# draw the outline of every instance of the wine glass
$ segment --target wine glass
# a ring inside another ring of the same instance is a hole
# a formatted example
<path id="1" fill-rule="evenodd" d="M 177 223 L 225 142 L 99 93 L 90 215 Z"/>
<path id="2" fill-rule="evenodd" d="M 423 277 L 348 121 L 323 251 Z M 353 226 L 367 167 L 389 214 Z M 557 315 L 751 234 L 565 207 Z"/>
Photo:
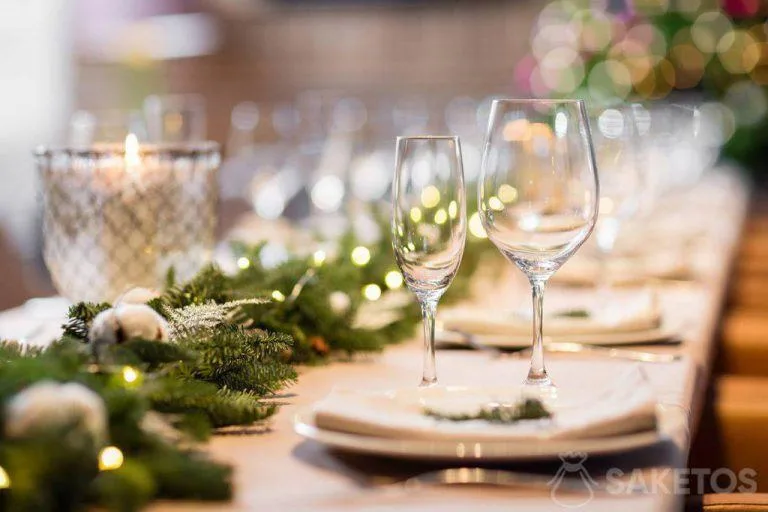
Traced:
<path id="1" fill-rule="evenodd" d="M 457 136 L 415 136 L 397 138 L 395 176 L 393 190 L 392 243 L 397 263 L 408 287 L 416 296 L 421 306 L 424 326 L 424 346 L 422 387 L 436 385 L 434 328 L 437 303 L 450 284 L 458 270 L 464 250 L 466 235 L 466 207 L 460 142 Z"/>
<path id="2" fill-rule="evenodd" d="M 640 209 L 645 182 L 640 163 L 640 151 L 635 119 L 631 108 L 619 108 L 609 107 L 595 111 L 593 117 L 593 129 L 596 160 L 599 171 L 600 191 L 600 199 L 599 214 L 595 229 L 595 238 L 598 251 L 600 266 L 598 278 L 598 289 L 602 297 L 606 300 L 611 282 L 607 266 L 623 223 L 637 213 Z"/>
<path id="3" fill-rule="evenodd" d="M 544 365 L 542 322 L 543 295 L 546 282 L 578 249 L 590 235 L 597 219 L 599 190 L 597 172 L 585 105 L 582 100 L 504 100 L 493 101 L 484 145 L 478 194 L 480 218 L 489 238 L 505 257 L 520 268 L 530 281 L 533 293 L 533 343 L 530 369 L 526 381 L 526 390 L 537 390 L 542 397 L 555 396 L 555 388 Z"/>

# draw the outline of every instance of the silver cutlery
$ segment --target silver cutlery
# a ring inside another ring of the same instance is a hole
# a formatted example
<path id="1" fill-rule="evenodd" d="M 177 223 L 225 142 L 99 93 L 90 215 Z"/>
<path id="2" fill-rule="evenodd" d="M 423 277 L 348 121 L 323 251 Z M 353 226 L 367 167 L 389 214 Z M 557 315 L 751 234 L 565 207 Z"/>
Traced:
<path id="1" fill-rule="evenodd" d="M 567 476 L 556 479 L 548 475 L 532 473 L 474 467 L 460 467 L 436 470 L 416 475 L 405 480 L 402 484 L 407 488 L 416 488 L 424 486 L 445 485 L 485 485 L 516 488 L 539 489 L 550 491 L 556 486 L 559 491 L 575 493 L 587 493 L 601 494 L 607 491 L 599 485 L 590 484 L 579 476 Z M 635 494 L 642 493 L 642 490 L 628 487 L 626 494 Z"/>

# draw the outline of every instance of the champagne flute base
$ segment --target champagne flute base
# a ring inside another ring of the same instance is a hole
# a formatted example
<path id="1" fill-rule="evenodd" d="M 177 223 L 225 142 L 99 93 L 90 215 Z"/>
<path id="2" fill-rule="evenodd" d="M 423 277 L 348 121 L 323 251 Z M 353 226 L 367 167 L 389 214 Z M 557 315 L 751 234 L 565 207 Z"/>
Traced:
<path id="1" fill-rule="evenodd" d="M 436 378 L 434 379 L 422 379 L 421 383 L 419 385 L 420 388 L 427 388 L 436 387 L 438 383 Z"/>

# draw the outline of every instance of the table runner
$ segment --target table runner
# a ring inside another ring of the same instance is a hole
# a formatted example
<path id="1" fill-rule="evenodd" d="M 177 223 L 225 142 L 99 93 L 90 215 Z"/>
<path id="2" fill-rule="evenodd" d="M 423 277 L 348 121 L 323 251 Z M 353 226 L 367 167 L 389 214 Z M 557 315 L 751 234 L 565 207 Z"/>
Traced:
<path id="1" fill-rule="evenodd" d="M 419 469 L 413 465 L 358 457 L 339 457 L 318 444 L 299 437 L 292 429 L 293 414 L 327 394 L 335 386 L 377 389 L 417 385 L 421 362 L 421 341 L 417 339 L 387 349 L 383 354 L 360 357 L 350 362 L 336 362 L 326 366 L 301 368 L 298 384 L 287 390 L 286 404 L 272 421 L 270 430 L 264 434 L 215 436 L 207 448 L 215 458 L 235 465 L 235 498 L 230 504 L 155 503 L 150 509 L 158 511 L 193 510 L 443 510 L 561 510 L 550 493 L 530 490 L 494 489 L 473 486 L 408 490 L 399 485 L 384 484 L 375 475 L 404 475 Z M 706 273 L 694 283 L 656 284 L 664 313 L 681 325 L 684 342 L 680 347 L 658 347 L 647 350 L 680 351 L 686 356 L 678 363 L 643 366 L 666 411 L 662 427 L 675 442 L 655 449 L 595 462 L 595 477 L 607 467 L 684 467 L 690 443 L 690 430 L 695 427 L 711 357 L 715 332 L 725 294 L 728 271 L 748 203 L 746 188 L 733 170 L 719 169 L 674 204 L 666 203 L 673 211 L 704 229 L 698 251 L 712 259 Z M 524 378 L 529 364 L 526 359 L 495 359 L 487 353 L 463 351 L 440 351 L 436 357 L 441 384 L 482 385 L 519 384 Z M 614 359 L 548 354 L 549 371 L 558 385 L 565 387 L 589 380 L 610 385 L 611 379 L 633 363 Z M 679 497 L 663 494 L 650 496 L 595 497 L 585 509 L 639 511 L 676 510 Z M 53 318 L 44 330 L 31 326 L 28 307 L 0 313 L 0 337 L 35 337 L 50 333 Z M 525 301 L 528 293 L 516 278 L 483 285 L 486 289 L 479 302 Z M 548 292 L 547 301 L 560 294 L 586 293 L 553 286 Z M 537 465 L 537 471 L 554 476 L 558 465 Z"/>

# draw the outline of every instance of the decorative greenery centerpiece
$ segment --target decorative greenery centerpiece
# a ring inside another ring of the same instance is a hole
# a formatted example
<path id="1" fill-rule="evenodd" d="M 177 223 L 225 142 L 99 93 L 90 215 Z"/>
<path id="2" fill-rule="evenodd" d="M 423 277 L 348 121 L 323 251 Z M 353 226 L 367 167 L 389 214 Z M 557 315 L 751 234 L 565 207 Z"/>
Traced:
<path id="1" fill-rule="evenodd" d="M 187 283 L 177 283 L 173 274 L 168 276 L 165 291 L 132 289 L 113 303 L 79 303 L 71 307 L 62 337 L 45 349 L 35 349 L 10 341 L 0 343 L 0 501 L 4 510 L 74 510 L 89 504 L 117 510 L 135 510 L 153 498 L 208 500 L 226 500 L 232 496 L 231 467 L 209 460 L 197 445 L 220 428 L 235 428 L 245 433 L 269 427 L 262 422 L 274 414 L 282 402 L 280 392 L 297 378 L 296 363 L 318 364 L 332 357 L 349 357 L 360 352 L 375 352 L 410 335 L 419 316 L 418 308 L 398 288 L 402 287 L 387 240 L 372 246 L 362 246 L 350 235 L 340 241 L 337 258 L 318 250 L 306 257 L 294 257 L 271 269 L 261 263 L 262 246 L 235 245 L 239 271 L 230 276 L 211 265 Z M 468 247 L 460 276 L 452 289 L 453 297 L 462 296 L 485 248 L 477 238 Z"/>

